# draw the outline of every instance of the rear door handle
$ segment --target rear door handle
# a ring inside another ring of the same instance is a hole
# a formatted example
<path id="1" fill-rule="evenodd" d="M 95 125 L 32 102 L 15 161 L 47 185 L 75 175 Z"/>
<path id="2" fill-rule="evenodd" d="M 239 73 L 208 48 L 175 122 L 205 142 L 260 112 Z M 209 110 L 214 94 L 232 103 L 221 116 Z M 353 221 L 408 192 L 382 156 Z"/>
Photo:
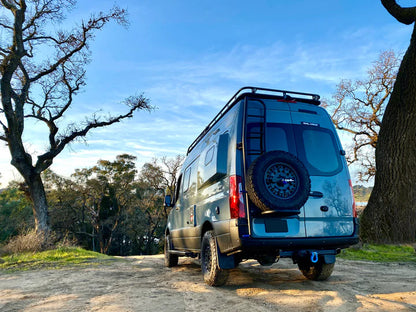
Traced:
<path id="1" fill-rule="evenodd" d="M 321 198 L 323 197 L 323 193 L 318 191 L 311 191 L 309 195 L 310 197 Z"/>

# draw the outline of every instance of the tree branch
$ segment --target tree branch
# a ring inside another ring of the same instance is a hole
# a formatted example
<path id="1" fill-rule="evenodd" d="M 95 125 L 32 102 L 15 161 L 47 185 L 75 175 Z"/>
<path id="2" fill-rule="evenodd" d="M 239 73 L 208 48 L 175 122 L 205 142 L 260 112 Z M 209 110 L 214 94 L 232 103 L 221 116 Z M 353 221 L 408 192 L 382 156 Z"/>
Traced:
<path id="1" fill-rule="evenodd" d="M 18 10 L 17 9 L 17 7 L 15 6 L 7 0 L 1 0 L 1 2 L 3 5 L 3 6 L 12 11 Z"/>
<path id="2" fill-rule="evenodd" d="M 49 167 L 52 163 L 53 158 L 59 154 L 65 147 L 65 146 L 73 141 L 78 138 L 83 137 L 92 129 L 108 126 L 115 123 L 119 122 L 124 119 L 132 117 L 134 111 L 142 109 L 149 111 L 154 108 L 149 104 L 149 100 L 141 95 L 139 96 L 131 96 L 125 100 L 125 104 L 131 108 L 126 114 L 120 115 L 116 117 L 111 117 L 106 120 L 101 121 L 96 117 L 89 121 L 86 126 L 82 129 L 75 129 L 68 135 L 60 138 L 55 146 L 51 146 L 49 151 L 39 156 L 35 168 L 35 170 L 40 173 Z"/>
<path id="3" fill-rule="evenodd" d="M 409 25 L 415 22 L 416 18 L 416 7 L 414 7 L 404 8 L 397 4 L 396 0 L 381 0 L 381 1 L 383 5 L 390 14 L 400 22 Z"/>
<path id="4" fill-rule="evenodd" d="M 74 55 L 88 47 L 87 43 L 89 39 L 93 36 L 92 31 L 100 29 L 111 20 L 115 20 L 122 24 L 126 23 L 125 19 L 126 11 L 115 6 L 110 13 L 106 15 L 101 12 L 98 17 L 92 16 L 89 21 L 85 25 L 83 22 L 79 33 L 75 35 L 71 34 L 65 38 L 63 34 L 61 34 L 61 44 L 58 45 L 58 48 L 65 54 L 61 57 L 58 60 L 47 68 L 39 72 L 38 74 L 31 78 L 31 82 L 36 81 L 45 76 L 55 71 L 58 67 L 66 62 L 74 56 Z"/>

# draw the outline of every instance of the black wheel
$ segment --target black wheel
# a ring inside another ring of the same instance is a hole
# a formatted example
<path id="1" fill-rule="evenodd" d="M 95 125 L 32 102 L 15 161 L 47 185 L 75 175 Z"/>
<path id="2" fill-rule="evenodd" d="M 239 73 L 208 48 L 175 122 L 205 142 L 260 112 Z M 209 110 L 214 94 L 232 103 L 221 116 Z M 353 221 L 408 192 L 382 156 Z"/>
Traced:
<path id="1" fill-rule="evenodd" d="M 247 190 L 250 200 L 259 208 L 263 211 L 267 211 L 298 212 L 308 199 L 310 193 L 311 185 L 310 178 L 307 170 L 300 160 L 296 156 L 284 151 L 272 151 L 262 155 L 252 162 L 247 173 Z"/>
<path id="2" fill-rule="evenodd" d="M 228 278 L 229 272 L 226 270 L 220 269 L 218 262 L 217 253 L 217 248 L 215 238 L 212 231 L 207 231 L 204 235 L 202 239 L 201 248 L 201 264 L 202 272 L 204 276 L 204 280 L 208 285 L 213 286 L 221 286 L 225 284 Z"/>
<path id="3" fill-rule="evenodd" d="M 309 259 L 304 259 L 306 260 L 298 261 L 298 265 L 299 269 L 305 277 L 311 280 L 319 281 L 323 281 L 328 279 L 332 273 L 334 268 L 335 263 L 327 264 L 320 260 L 316 263 L 312 263 Z"/>
<path id="4" fill-rule="evenodd" d="M 168 236 L 167 234 L 165 237 L 164 251 L 165 265 L 167 267 L 173 267 L 177 265 L 178 263 L 178 255 L 177 255 L 170 253 L 171 247 L 172 247 L 169 234 Z"/>
<path id="5" fill-rule="evenodd" d="M 260 256 L 256 259 L 260 265 L 265 266 L 269 266 L 273 265 L 276 261 L 277 257 L 272 255 L 264 255 Z"/>

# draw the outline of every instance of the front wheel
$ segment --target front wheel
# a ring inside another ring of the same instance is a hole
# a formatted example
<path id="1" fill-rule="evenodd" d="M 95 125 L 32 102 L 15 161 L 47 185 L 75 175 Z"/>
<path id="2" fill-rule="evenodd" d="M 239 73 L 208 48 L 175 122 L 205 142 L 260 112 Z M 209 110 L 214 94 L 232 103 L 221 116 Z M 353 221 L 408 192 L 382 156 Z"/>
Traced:
<path id="1" fill-rule="evenodd" d="M 173 267 L 177 265 L 178 263 L 178 255 L 177 255 L 170 253 L 171 247 L 170 235 L 166 235 L 165 238 L 164 250 L 165 266 L 168 267 Z"/>
<path id="2" fill-rule="evenodd" d="M 311 280 L 319 281 L 323 281 L 328 279 L 332 273 L 334 268 L 335 263 L 329 263 L 331 264 L 324 263 L 321 259 L 316 263 L 312 263 L 308 258 L 307 260 L 303 260 L 298 262 L 298 265 L 299 269 L 305 277 Z"/>
<path id="3" fill-rule="evenodd" d="M 207 231 L 204 235 L 202 239 L 201 248 L 201 266 L 202 272 L 204 276 L 204 280 L 208 285 L 213 286 L 221 286 L 225 284 L 227 280 L 229 275 L 228 271 L 220 268 L 218 262 L 216 241 L 212 231 Z"/>

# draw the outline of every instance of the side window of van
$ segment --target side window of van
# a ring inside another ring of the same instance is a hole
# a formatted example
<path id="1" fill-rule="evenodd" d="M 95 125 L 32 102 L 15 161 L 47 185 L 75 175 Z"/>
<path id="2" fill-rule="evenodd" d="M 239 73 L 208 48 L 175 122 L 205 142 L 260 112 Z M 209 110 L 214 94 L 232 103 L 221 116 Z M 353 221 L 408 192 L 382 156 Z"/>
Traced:
<path id="1" fill-rule="evenodd" d="M 204 164 L 205 166 L 209 165 L 212 161 L 213 159 L 215 146 L 212 146 L 207 152 L 205 156 Z"/>
<path id="2" fill-rule="evenodd" d="M 176 203 L 179 198 L 179 196 L 181 185 L 182 179 L 182 175 L 180 175 L 177 182 L 175 192 L 174 203 Z"/>
<path id="3" fill-rule="evenodd" d="M 196 161 L 192 164 L 191 169 L 191 171 L 189 180 L 189 184 L 188 189 L 189 193 L 193 194 L 196 192 L 197 178 L 197 174 L 198 170 L 197 166 L 198 162 Z"/>
<path id="4" fill-rule="evenodd" d="M 183 181 L 183 192 L 186 193 L 188 192 L 193 193 L 196 191 L 197 178 L 198 168 L 198 161 L 199 157 L 197 157 L 187 168 L 185 171 Z"/>
<path id="5" fill-rule="evenodd" d="M 183 192 L 186 192 L 189 188 L 190 179 L 191 171 L 191 167 L 188 167 L 185 172 L 184 174 L 183 187 Z"/>

